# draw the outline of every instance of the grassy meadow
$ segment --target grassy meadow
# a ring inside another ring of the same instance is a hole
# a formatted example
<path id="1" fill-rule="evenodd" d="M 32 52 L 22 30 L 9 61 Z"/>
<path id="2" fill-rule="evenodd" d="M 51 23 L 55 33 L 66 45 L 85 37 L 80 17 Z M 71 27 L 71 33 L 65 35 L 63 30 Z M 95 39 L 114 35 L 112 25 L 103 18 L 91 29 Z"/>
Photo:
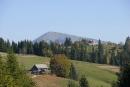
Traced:
<path id="1" fill-rule="evenodd" d="M 78 72 L 79 76 L 79 78 L 82 74 L 86 75 L 87 79 L 88 79 L 90 87 L 111 87 L 111 83 L 117 79 L 117 77 L 114 72 L 104 69 L 102 69 L 98 67 L 97 68 L 98 64 L 91 63 L 78 61 L 71 60 L 74 64 Z M 49 76 L 45 77 L 42 77 L 44 78 L 38 77 L 37 76 L 34 80 L 38 85 L 40 87 L 44 86 L 51 87 L 66 87 L 67 85 L 68 79 L 60 78 L 58 76 L 58 78 L 54 76 L 51 77 Z M 32 69 L 30 68 L 35 64 L 44 63 L 48 64 L 48 63 L 50 59 L 50 58 L 45 57 L 41 57 L 33 55 L 16 55 L 18 59 L 18 61 L 21 65 L 25 66 L 26 70 Z M 6 56 L 6 54 L 4 53 L 0 53 L 1 54 L 3 55 L 1 56 Z M 44 81 L 44 82 L 46 81 L 46 83 L 44 83 L 42 82 L 43 80 L 41 79 L 45 78 Z M 47 85 L 50 84 L 52 85 Z M 50 77 L 50 81 L 49 79 Z"/>

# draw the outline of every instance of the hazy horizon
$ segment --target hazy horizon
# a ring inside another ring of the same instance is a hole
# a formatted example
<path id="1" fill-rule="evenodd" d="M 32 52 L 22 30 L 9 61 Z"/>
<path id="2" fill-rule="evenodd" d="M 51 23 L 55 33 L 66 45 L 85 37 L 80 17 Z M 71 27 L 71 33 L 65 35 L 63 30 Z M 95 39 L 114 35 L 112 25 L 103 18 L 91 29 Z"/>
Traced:
<path id="1" fill-rule="evenodd" d="M 130 1 L 128 0 L 92 0 L 94 1 L 84 0 L 79 1 L 75 0 L 69 0 L 57 1 L 59 0 L 51 1 L 47 1 L 41 0 L 37 1 L 33 0 L 1 0 L 0 3 L 0 20 L 0 37 L 2 37 L 6 39 L 17 41 L 26 39 L 33 40 L 45 33 L 51 31 L 65 33 L 88 38 L 99 39 L 99 38 L 104 41 L 110 41 L 115 42 L 117 43 L 122 41 L 124 42 L 127 36 L 130 36 Z"/>

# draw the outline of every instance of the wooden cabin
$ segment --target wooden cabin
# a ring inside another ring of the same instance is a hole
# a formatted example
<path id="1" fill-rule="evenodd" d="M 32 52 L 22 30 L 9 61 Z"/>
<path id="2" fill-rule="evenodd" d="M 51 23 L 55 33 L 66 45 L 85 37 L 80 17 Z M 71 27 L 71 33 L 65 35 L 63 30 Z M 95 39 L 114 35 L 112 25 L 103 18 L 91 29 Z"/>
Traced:
<path id="1" fill-rule="evenodd" d="M 49 69 L 47 65 L 45 64 L 35 64 L 31 69 L 31 73 L 36 75 L 45 74 L 43 73 L 48 73 L 48 69 Z"/>

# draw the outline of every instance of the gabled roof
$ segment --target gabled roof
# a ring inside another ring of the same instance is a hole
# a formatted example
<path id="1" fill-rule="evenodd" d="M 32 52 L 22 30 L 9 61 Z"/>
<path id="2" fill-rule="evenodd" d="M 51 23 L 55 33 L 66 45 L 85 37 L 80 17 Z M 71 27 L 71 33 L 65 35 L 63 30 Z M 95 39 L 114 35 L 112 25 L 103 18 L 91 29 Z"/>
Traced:
<path id="1" fill-rule="evenodd" d="M 49 67 L 45 64 L 36 64 L 34 65 L 38 68 L 47 68 Z"/>

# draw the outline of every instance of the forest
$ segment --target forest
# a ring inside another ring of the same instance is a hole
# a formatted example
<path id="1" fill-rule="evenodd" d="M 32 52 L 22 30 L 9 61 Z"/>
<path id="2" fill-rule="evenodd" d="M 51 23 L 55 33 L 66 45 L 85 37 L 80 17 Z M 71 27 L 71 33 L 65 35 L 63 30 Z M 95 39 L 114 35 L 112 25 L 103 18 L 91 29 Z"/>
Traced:
<path id="1" fill-rule="evenodd" d="M 122 65 L 127 62 L 128 59 L 130 59 L 129 56 L 126 56 L 130 53 L 125 51 L 128 51 L 130 48 L 130 37 L 127 37 L 126 40 L 125 44 L 120 43 L 118 44 L 110 42 L 104 42 L 100 40 L 99 39 L 98 44 L 92 45 L 91 46 L 90 41 L 84 39 L 80 41 L 77 41 L 73 43 L 72 42 L 70 38 L 66 38 L 65 42 L 63 44 L 55 43 L 57 42 L 52 42 L 48 43 L 44 41 L 42 41 L 38 43 L 33 43 L 33 41 L 25 40 L 17 42 L 17 43 L 13 41 L 11 43 L 8 39 L 7 41 L 2 38 L 0 38 L 0 51 L 3 52 L 8 52 L 8 49 L 11 49 L 14 53 L 23 54 L 34 54 L 39 56 L 50 57 L 51 57 L 56 54 L 64 54 L 69 58 L 73 60 L 76 60 L 89 62 L 103 64 L 117 65 L 118 66 Z M 124 58 L 123 56 L 125 56 L 125 60 Z M 122 55 L 123 54 L 125 55 Z"/>

